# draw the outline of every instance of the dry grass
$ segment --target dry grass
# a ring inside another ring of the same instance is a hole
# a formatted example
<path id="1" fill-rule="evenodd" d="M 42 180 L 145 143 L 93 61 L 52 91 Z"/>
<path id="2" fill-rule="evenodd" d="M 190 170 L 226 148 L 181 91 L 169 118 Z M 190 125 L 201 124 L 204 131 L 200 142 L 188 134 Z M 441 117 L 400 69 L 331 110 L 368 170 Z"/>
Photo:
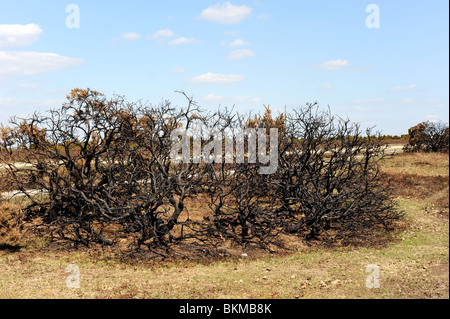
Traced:
<path id="1" fill-rule="evenodd" d="M 300 242 L 290 242 L 292 252 L 281 254 L 270 254 L 256 250 L 236 250 L 237 257 L 198 261 L 176 260 L 161 262 L 153 262 L 138 260 L 119 260 L 111 252 L 99 250 L 74 251 L 49 249 L 38 249 L 27 246 L 15 251 L 6 247 L 0 248 L 0 298 L 222 298 L 433 298 L 449 298 L 449 231 L 448 208 L 448 154 L 409 154 L 396 156 L 385 163 L 384 170 L 392 179 L 400 209 L 405 212 L 405 218 L 396 231 L 390 234 L 392 240 L 385 246 L 328 248 L 316 246 L 309 247 Z M 368 289 L 365 285 L 367 275 L 365 267 L 373 263 L 380 267 L 380 288 Z M 80 270 L 80 289 L 69 289 L 66 285 L 66 267 L 70 264 L 76 264 Z M 12 229 L 15 208 L 9 205 L 0 207 L 9 218 L 2 217 Z M 198 218 L 203 212 L 204 199 L 198 197 L 196 208 L 189 211 L 190 218 Z M 239 256 L 244 252 L 248 256 Z M 0 243 L 5 238 L 0 236 Z"/>
<path id="2" fill-rule="evenodd" d="M 397 155 L 385 162 L 383 169 L 387 174 L 394 175 L 402 173 L 423 176 L 448 176 L 449 168 L 449 155 L 442 153 L 403 153 Z"/>
<path id="3" fill-rule="evenodd" d="M 394 195 L 403 198 L 425 201 L 436 209 L 442 211 L 446 210 L 448 213 L 449 205 L 449 155 L 436 153 L 418 153 L 416 154 L 402 154 L 395 157 L 385 163 L 384 171 L 389 178 L 393 186 Z"/>

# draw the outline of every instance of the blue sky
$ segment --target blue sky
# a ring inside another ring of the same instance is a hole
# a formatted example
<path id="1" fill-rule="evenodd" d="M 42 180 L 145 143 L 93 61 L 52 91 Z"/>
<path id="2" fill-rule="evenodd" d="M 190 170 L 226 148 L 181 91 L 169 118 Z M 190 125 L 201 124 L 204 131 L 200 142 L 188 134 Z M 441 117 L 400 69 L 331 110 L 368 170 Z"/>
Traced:
<path id="1" fill-rule="evenodd" d="M 141 100 L 156 104 L 166 99 L 177 105 L 185 105 L 185 99 L 174 91 L 183 90 L 206 109 L 213 110 L 229 105 L 241 112 L 260 112 L 267 103 L 275 110 L 284 111 L 316 101 L 334 113 L 360 123 L 363 127 L 374 126 L 385 134 L 406 134 L 409 127 L 425 120 L 448 122 L 449 110 L 449 34 L 448 1 L 377 1 L 344 0 L 340 1 L 250 1 L 92 1 L 8 1 L 0 0 L 0 122 L 6 123 L 11 115 L 19 116 L 60 106 L 71 89 L 78 87 L 99 90 L 110 96 L 120 94 L 132 101 Z M 368 28 L 367 20 L 375 16 L 376 11 L 365 12 L 369 4 L 375 4 L 379 10 L 379 27 Z M 73 3 L 80 13 L 65 9 Z"/>

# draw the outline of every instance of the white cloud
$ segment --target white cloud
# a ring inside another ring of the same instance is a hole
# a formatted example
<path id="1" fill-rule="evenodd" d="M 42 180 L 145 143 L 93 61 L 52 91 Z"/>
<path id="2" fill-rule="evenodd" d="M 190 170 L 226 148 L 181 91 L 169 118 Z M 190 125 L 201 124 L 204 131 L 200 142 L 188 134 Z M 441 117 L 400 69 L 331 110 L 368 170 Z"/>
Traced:
<path id="1" fill-rule="evenodd" d="M 411 85 L 406 87 L 401 86 L 397 86 L 390 89 L 390 91 L 395 91 L 393 92 L 400 91 L 407 91 L 412 90 L 416 88 L 416 85 L 414 84 Z"/>
<path id="2" fill-rule="evenodd" d="M 83 60 L 76 58 L 72 58 L 63 56 L 53 53 L 27 52 L 20 52 L 12 51 L 10 52 L 0 51 L 0 77 L 5 77 L 23 75 L 30 75 L 48 72 L 54 72 L 70 68 L 81 66 L 84 62 Z"/>
<path id="3" fill-rule="evenodd" d="M 245 78 L 245 77 L 241 75 L 229 74 L 220 74 L 206 73 L 190 79 L 192 83 L 203 84 L 207 83 L 214 84 L 227 84 L 243 82 Z"/>
<path id="4" fill-rule="evenodd" d="M 172 45 L 178 45 L 192 43 L 197 43 L 200 41 L 194 38 L 188 38 L 182 37 L 173 40 L 169 42 Z"/>
<path id="5" fill-rule="evenodd" d="M 178 74 L 182 73 L 186 73 L 186 70 L 184 68 L 180 67 L 173 67 L 171 70 L 172 73 Z"/>
<path id="6" fill-rule="evenodd" d="M 141 37 L 141 35 L 139 33 L 135 32 L 123 32 L 120 36 L 113 39 L 112 42 L 112 43 L 116 44 L 117 42 L 122 41 L 131 42 L 139 40 Z"/>
<path id="7" fill-rule="evenodd" d="M 223 5 L 219 3 L 204 10 L 202 12 L 199 17 L 202 19 L 217 22 L 223 24 L 235 24 L 239 23 L 249 17 L 253 9 L 245 5 L 239 6 L 232 5 L 230 2 L 225 2 Z"/>
<path id="8" fill-rule="evenodd" d="M 165 38 L 172 37 L 174 36 L 174 32 L 172 30 L 168 29 L 161 29 L 163 30 L 159 30 L 153 34 L 147 37 L 147 39 L 154 39 Z"/>
<path id="9" fill-rule="evenodd" d="M 347 69 L 350 65 L 349 61 L 347 60 L 342 60 L 336 59 L 338 60 L 331 60 L 323 63 L 323 64 L 316 66 L 318 69 L 325 70 L 343 70 Z"/>
<path id="10" fill-rule="evenodd" d="M 121 38 L 127 41 L 135 41 L 140 39 L 141 37 L 142 36 L 138 33 L 134 32 L 130 32 L 126 33 L 122 33 Z"/>
<path id="11" fill-rule="evenodd" d="M 319 88 L 324 89 L 329 89 L 333 88 L 333 86 L 329 84 L 324 84 L 320 86 L 319 87 Z"/>
<path id="12" fill-rule="evenodd" d="M 32 24 L 21 25 L 19 24 L 0 24 L 0 47 L 12 48 L 16 48 L 30 45 L 37 40 L 43 31 L 38 25 L 32 23 Z"/>
<path id="13" fill-rule="evenodd" d="M 235 40 L 231 42 L 230 42 L 228 46 L 232 48 L 238 47 L 241 46 L 247 46 L 251 44 L 252 43 L 246 42 L 245 41 L 241 39 L 237 39 Z"/>
<path id="14" fill-rule="evenodd" d="M 248 49 L 240 49 L 230 52 L 229 53 L 227 59 L 232 60 L 238 60 L 242 59 L 246 57 L 255 57 L 256 55 L 252 50 Z"/>

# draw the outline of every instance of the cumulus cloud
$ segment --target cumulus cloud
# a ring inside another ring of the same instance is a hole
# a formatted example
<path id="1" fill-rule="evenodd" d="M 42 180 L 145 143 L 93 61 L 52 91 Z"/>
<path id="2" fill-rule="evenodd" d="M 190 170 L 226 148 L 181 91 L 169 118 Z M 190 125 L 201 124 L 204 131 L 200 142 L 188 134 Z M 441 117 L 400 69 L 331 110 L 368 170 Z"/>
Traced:
<path id="1" fill-rule="evenodd" d="M 237 39 L 235 40 L 231 42 L 230 42 L 228 46 L 232 48 L 243 46 L 247 46 L 251 44 L 249 42 L 245 42 L 245 41 L 241 39 Z"/>
<path id="2" fill-rule="evenodd" d="M 192 43 L 197 43 L 200 41 L 195 38 L 189 38 L 182 37 L 175 39 L 169 42 L 172 45 L 178 45 Z"/>
<path id="3" fill-rule="evenodd" d="M 126 33 L 122 33 L 121 38 L 127 41 L 135 41 L 140 39 L 141 37 L 141 35 L 139 33 L 135 32 L 130 32 Z"/>
<path id="4" fill-rule="evenodd" d="M 237 50 L 229 52 L 227 59 L 232 60 L 239 60 L 248 57 L 255 57 L 256 55 L 252 50 L 248 49 L 240 49 L 238 50 Z"/>
<path id="5" fill-rule="evenodd" d="M 30 75 L 49 72 L 54 72 L 83 65 L 84 61 L 81 59 L 63 56 L 53 53 L 27 52 L 20 52 L 12 51 L 10 52 L 0 51 L 0 77 L 7 77 L 25 75 Z"/>
<path id="6" fill-rule="evenodd" d="M 148 39 L 155 39 L 166 38 L 173 37 L 174 36 L 174 32 L 172 30 L 168 29 L 161 29 L 152 34 L 153 35 L 148 36 Z"/>
<path id="7" fill-rule="evenodd" d="M 208 94 L 208 95 L 202 98 L 201 100 L 205 102 L 212 103 L 221 103 L 225 101 L 226 100 L 225 98 L 221 96 L 217 96 L 213 94 Z"/>
<path id="8" fill-rule="evenodd" d="M 48 72 L 53 72 L 82 65 L 84 62 L 83 60 L 59 55 L 55 53 L 51 53 L 10 51 L 0 51 L 0 77 L 8 77 L 30 75 Z M 32 23 L 27 25 L 15 24 L 0 24 L 0 47 L 11 48 L 17 48 L 29 45 L 38 40 L 43 31 L 38 25 Z"/>
<path id="9" fill-rule="evenodd" d="M 317 66 L 315 67 L 322 70 L 332 71 L 333 70 L 343 70 L 347 69 L 350 65 L 349 61 L 347 60 L 342 60 L 336 59 L 338 60 L 331 60 Z"/>
<path id="10" fill-rule="evenodd" d="M 141 34 L 140 34 L 136 32 L 123 32 L 120 36 L 113 39 L 112 42 L 113 43 L 118 43 L 119 41 L 132 42 L 139 40 L 141 38 Z"/>
<path id="11" fill-rule="evenodd" d="M 9 48 L 17 48 L 27 46 L 38 40 L 43 31 L 38 25 L 32 23 L 24 25 L 18 24 L 0 24 L 0 47 Z"/>
<path id="12" fill-rule="evenodd" d="M 204 10 L 202 12 L 199 17 L 200 19 L 212 21 L 222 24 L 236 24 L 241 22 L 250 16 L 252 12 L 252 8 L 245 5 L 239 6 L 233 5 L 229 2 L 225 2 L 223 5 L 219 3 Z"/>
<path id="13" fill-rule="evenodd" d="M 417 85 L 413 84 L 409 86 L 404 87 L 406 86 L 397 86 L 390 89 L 390 91 L 396 92 L 397 91 L 407 91 L 412 90 L 416 88 L 416 86 Z"/>
<path id="14" fill-rule="evenodd" d="M 229 84 L 243 82 L 245 79 L 245 77 L 241 75 L 229 74 L 221 74 L 207 73 L 191 78 L 191 82 L 193 83 L 200 84 Z"/>

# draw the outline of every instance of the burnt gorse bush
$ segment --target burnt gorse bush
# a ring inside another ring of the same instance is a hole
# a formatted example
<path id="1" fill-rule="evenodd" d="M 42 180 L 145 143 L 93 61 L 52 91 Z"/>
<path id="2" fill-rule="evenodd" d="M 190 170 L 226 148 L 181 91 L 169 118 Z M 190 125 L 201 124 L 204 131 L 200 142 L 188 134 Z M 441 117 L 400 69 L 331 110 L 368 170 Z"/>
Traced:
<path id="1" fill-rule="evenodd" d="M 62 108 L 52 110 L 46 115 L 35 114 L 26 119 L 13 119 L 7 132 L 8 140 L 2 144 L 2 179 L 13 189 L 27 197 L 23 218 L 32 222 L 34 226 L 51 234 L 54 238 L 88 246 L 93 243 L 139 249 L 146 247 L 153 252 L 168 254 L 171 248 L 179 244 L 201 245 L 205 250 L 214 249 L 222 242 L 231 240 L 241 245 L 257 244 L 265 247 L 281 233 L 296 234 L 307 240 L 318 239 L 329 242 L 367 233 L 370 229 L 389 224 L 400 216 L 391 200 L 387 183 L 380 173 L 380 163 L 385 157 L 385 146 L 368 131 L 363 133 L 357 125 L 320 110 L 316 103 L 297 109 L 291 114 L 281 114 L 274 119 L 268 106 L 264 114 L 253 117 L 243 116 L 226 109 L 211 113 L 204 112 L 187 95 L 187 108 L 172 107 L 169 101 L 156 106 L 139 103 L 131 103 L 120 97 L 108 99 L 97 91 L 74 89 Z M 208 209 L 202 218 L 192 219 L 183 215 L 189 208 L 186 200 L 199 194 L 208 198 Z"/>
<path id="2" fill-rule="evenodd" d="M 390 196 L 388 182 L 380 175 L 380 163 L 385 157 L 386 146 L 369 130 L 363 133 L 357 124 L 353 124 L 348 120 L 335 117 L 328 111 L 321 111 L 316 104 L 309 104 L 287 116 L 285 134 L 279 145 L 279 169 L 273 178 L 276 188 L 278 209 L 284 212 L 290 222 L 285 225 L 288 232 L 300 233 L 306 238 L 321 238 L 329 241 L 362 235 L 376 225 L 387 224 L 400 217 Z"/>
<path id="3" fill-rule="evenodd" d="M 50 116 L 35 115 L 21 122 L 16 123 L 16 143 L 21 151 L 13 160 L 28 164 L 19 168 L 8 163 L 8 178 L 31 202 L 25 209 L 26 217 L 41 221 L 42 225 L 48 226 L 55 236 L 86 245 L 93 241 L 110 246 L 125 235 L 131 236 L 133 245 L 139 246 L 165 245 L 173 240 L 171 232 L 184 208 L 183 202 L 201 180 L 200 164 L 177 165 L 172 162 L 169 155 L 171 145 L 170 134 L 177 127 L 188 124 L 195 108 L 191 102 L 187 109 L 175 109 L 167 102 L 155 107 L 128 103 L 119 97 L 109 100 L 98 92 L 90 90 L 73 90 L 66 103 L 59 109 L 50 111 Z M 37 189 L 45 195 L 39 197 L 33 196 Z"/>

